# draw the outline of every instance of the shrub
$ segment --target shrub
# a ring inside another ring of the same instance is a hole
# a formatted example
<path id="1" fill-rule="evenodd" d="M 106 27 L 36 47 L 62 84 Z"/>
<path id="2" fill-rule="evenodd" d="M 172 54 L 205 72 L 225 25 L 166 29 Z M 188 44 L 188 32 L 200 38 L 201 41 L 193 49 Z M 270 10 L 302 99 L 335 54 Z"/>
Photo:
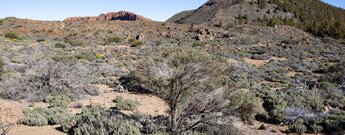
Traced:
<path id="1" fill-rule="evenodd" d="M 204 47 L 207 43 L 206 42 L 198 41 L 199 42 L 194 42 L 192 46 L 193 47 Z"/>
<path id="2" fill-rule="evenodd" d="M 328 37 L 323 37 L 321 40 L 325 43 L 330 43 L 333 39 L 334 38 Z"/>
<path id="3" fill-rule="evenodd" d="M 62 49 L 66 48 L 66 45 L 62 43 L 56 43 L 55 46 L 55 48 L 64 48 Z"/>
<path id="4" fill-rule="evenodd" d="M 298 40 L 294 39 L 286 39 L 288 40 L 283 40 L 282 43 L 292 45 L 298 44 L 300 42 Z"/>
<path id="5" fill-rule="evenodd" d="M 132 43 L 132 42 L 137 41 L 135 38 L 130 38 L 128 41 Z"/>
<path id="6" fill-rule="evenodd" d="M 263 105 L 266 110 L 268 113 L 271 119 L 276 122 L 282 122 L 285 118 L 285 112 L 284 112 L 287 105 L 286 101 L 282 98 L 273 95 L 273 96 L 268 97 L 264 100 L 264 104 Z"/>
<path id="7" fill-rule="evenodd" d="M 335 89 L 337 86 L 338 85 L 328 82 L 320 82 L 319 87 L 320 89 L 329 90 Z"/>
<path id="8" fill-rule="evenodd" d="M 131 43 L 131 47 L 135 47 L 143 45 L 143 42 L 137 40 L 132 42 Z"/>
<path id="9" fill-rule="evenodd" d="M 1 18 L 0 20 L 0 25 L 4 24 L 3 23 L 3 20 Z"/>
<path id="10" fill-rule="evenodd" d="M 24 99 L 31 101 L 43 101 L 47 96 L 52 95 L 57 95 L 64 94 L 68 95 L 73 99 L 82 99 L 86 94 L 93 95 L 98 95 L 98 89 L 92 84 L 95 82 L 95 78 L 92 74 L 94 73 L 89 70 L 87 66 L 80 63 L 76 63 L 60 62 L 56 63 L 51 61 L 41 60 L 38 62 L 33 62 L 30 67 L 25 68 L 27 72 L 22 73 L 19 75 L 15 75 L 8 78 L 0 83 L 0 96 L 3 98 L 15 100 Z"/>
<path id="11" fill-rule="evenodd" d="M 99 53 L 96 53 L 95 55 L 95 59 L 103 59 L 104 57 L 105 56 Z"/>
<path id="12" fill-rule="evenodd" d="M 159 46 L 163 43 L 161 41 L 157 41 L 155 42 L 156 46 Z"/>
<path id="13" fill-rule="evenodd" d="M 71 100 L 68 96 L 64 95 L 60 95 L 56 96 L 48 96 L 45 98 L 45 102 L 48 103 L 50 103 L 48 104 L 52 107 L 60 107 L 65 108 L 70 104 Z"/>
<path id="14" fill-rule="evenodd" d="M 293 124 L 288 126 L 288 127 L 291 133 L 292 132 L 293 132 L 301 134 L 305 133 L 307 131 L 307 127 L 303 124 L 299 123 L 295 123 Z"/>
<path id="15" fill-rule="evenodd" d="M 74 41 L 69 41 L 69 43 L 70 45 L 75 47 L 78 46 L 83 46 L 84 44 L 84 42 L 77 40 L 72 40 Z"/>
<path id="16" fill-rule="evenodd" d="M 333 112 L 327 116 L 324 122 L 324 130 L 327 132 L 337 132 L 344 131 L 345 129 L 345 111 L 341 111 L 337 110 L 338 111 Z"/>
<path id="17" fill-rule="evenodd" d="M 16 35 L 18 34 L 12 33 L 7 33 L 3 36 L 5 36 L 5 38 L 14 39 L 18 39 L 20 38 Z"/>
<path id="18" fill-rule="evenodd" d="M 38 39 L 35 41 L 40 42 L 44 42 L 46 40 L 44 39 Z"/>
<path id="19" fill-rule="evenodd" d="M 106 41 L 109 42 L 114 42 L 118 43 L 122 41 L 122 38 L 120 37 L 109 37 L 109 39 L 108 37 Z"/>
<path id="20" fill-rule="evenodd" d="M 99 134 L 106 135 L 116 134 L 120 135 L 124 134 L 129 135 L 137 135 L 141 134 L 140 132 L 141 124 L 138 123 L 130 119 L 125 117 L 123 114 L 117 113 L 113 113 L 105 108 L 100 106 L 101 105 L 95 105 L 93 104 L 84 108 L 83 108 L 82 112 L 71 118 L 67 119 L 61 124 L 64 131 L 66 132 L 70 132 L 76 135 L 82 135 L 86 134 L 93 135 Z"/>
<path id="21" fill-rule="evenodd" d="M 69 116 L 68 115 L 65 108 L 53 107 L 51 108 L 37 108 L 30 110 L 32 109 L 24 109 L 23 112 L 25 117 L 19 120 L 18 123 L 21 124 L 31 126 L 44 126 L 49 124 L 50 125 L 61 124 L 65 117 Z"/>
<path id="22" fill-rule="evenodd" d="M 84 59 L 89 61 L 93 61 L 96 60 L 96 55 L 94 53 L 87 51 L 82 51 L 80 52 L 74 56 L 78 59 Z"/>
<path id="23" fill-rule="evenodd" d="M 127 100 L 125 99 L 121 96 L 117 96 L 114 101 L 115 101 L 116 104 L 114 108 L 118 110 L 128 110 L 132 111 L 136 109 L 138 105 L 138 103 L 132 100 Z"/>

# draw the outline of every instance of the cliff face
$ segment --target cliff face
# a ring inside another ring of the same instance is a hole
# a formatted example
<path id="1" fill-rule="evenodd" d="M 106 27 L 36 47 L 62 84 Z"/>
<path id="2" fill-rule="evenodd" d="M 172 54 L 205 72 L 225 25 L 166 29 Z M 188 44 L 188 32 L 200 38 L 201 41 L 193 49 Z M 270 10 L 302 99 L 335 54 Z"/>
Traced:
<path id="1" fill-rule="evenodd" d="M 150 21 L 150 19 L 148 19 L 142 16 L 129 12 L 123 11 L 119 11 L 121 12 L 112 12 L 104 14 L 102 14 L 96 17 L 73 17 L 65 19 L 64 22 L 88 22 L 105 21 L 121 20 L 128 21 Z"/>

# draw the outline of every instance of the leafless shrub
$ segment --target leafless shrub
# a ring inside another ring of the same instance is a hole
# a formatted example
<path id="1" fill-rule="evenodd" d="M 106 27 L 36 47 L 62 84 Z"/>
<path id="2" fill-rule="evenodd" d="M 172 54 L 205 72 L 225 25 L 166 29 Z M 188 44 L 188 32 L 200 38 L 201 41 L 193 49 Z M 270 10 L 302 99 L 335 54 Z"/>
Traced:
<path id="1" fill-rule="evenodd" d="M 46 96 L 51 95 L 55 95 L 68 94 L 74 99 L 81 99 L 85 94 L 96 95 L 98 94 L 98 90 L 92 84 L 94 78 L 92 76 L 88 68 L 84 65 L 80 63 L 56 63 L 49 60 L 44 59 L 36 62 L 36 63 L 29 63 L 23 73 L 17 73 L 11 77 L 1 82 L 0 91 L 0 95 L 4 98 L 17 100 L 20 99 L 26 99 L 32 101 L 42 101 Z"/>
<path id="2" fill-rule="evenodd" d="M 282 124 L 288 125 L 289 124 L 293 123 L 297 120 L 299 119 L 308 120 L 314 119 L 319 116 L 318 115 L 318 114 L 312 112 L 300 107 L 287 107 L 285 110 L 285 119 Z"/>

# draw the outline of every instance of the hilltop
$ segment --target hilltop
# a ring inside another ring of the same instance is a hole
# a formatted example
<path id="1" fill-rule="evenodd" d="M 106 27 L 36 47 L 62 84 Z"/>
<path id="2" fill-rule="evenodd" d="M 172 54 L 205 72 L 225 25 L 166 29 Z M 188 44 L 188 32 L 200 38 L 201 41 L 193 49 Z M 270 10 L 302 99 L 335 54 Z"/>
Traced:
<path id="1" fill-rule="evenodd" d="M 112 21 L 116 20 L 129 21 L 151 21 L 151 20 L 144 17 L 130 12 L 124 11 L 121 11 L 117 12 L 111 12 L 104 14 L 102 14 L 96 17 L 71 17 L 64 20 L 64 22 L 88 22 L 105 21 Z"/>
<path id="2" fill-rule="evenodd" d="M 318 0 L 210 0 L 197 9 L 189 11 L 180 12 L 166 21 L 181 24 L 206 24 L 211 26 L 228 27 L 241 24 L 246 24 L 270 26 L 281 25 L 287 25 L 294 26 L 320 37 L 330 36 L 336 38 L 345 38 L 345 10 L 340 8 L 335 7 Z"/>

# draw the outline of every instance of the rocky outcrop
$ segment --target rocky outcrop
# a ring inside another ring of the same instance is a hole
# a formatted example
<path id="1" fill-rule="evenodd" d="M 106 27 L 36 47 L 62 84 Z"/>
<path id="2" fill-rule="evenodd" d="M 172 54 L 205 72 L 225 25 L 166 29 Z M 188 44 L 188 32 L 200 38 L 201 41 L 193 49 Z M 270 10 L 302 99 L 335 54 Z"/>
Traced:
<path id="1" fill-rule="evenodd" d="M 121 20 L 128 21 L 150 21 L 150 19 L 148 19 L 142 16 L 129 12 L 123 11 L 119 11 L 121 12 L 112 12 L 104 14 L 102 14 L 97 17 L 73 17 L 65 19 L 64 22 L 88 22 L 105 21 Z"/>

